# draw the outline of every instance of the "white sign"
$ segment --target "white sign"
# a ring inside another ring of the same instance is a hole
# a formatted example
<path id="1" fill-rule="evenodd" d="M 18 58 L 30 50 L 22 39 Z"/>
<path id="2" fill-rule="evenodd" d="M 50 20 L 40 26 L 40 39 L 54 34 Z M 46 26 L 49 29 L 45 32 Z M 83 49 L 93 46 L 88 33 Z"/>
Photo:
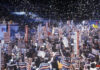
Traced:
<path id="1" fill-rule="evenodd" d="M 19 39 L 21 38 L 19 37 L 21 37 L 19 33 L 15 34 L 15 37 Z"/>
<path id="2" fill-rule="evenodd" d="M 45 57 L 46 53 L 43 51 L 38 51 L 38 56 L 39 56 L 43 58 Z"/>
<path id="3" fill-rule="evenodd" d="M 99 53 L 99 50 L 92 49 L 92 53 L 96 55 L 100 54 Z"/>
<path id="4" fill-rule="evenodd" d="M 77 47 L 77 32 L 74 32 L 75 35 L 73 35 L 74 41 L 74 54 L 77 54 L 77 50 L 78 52 Z"/>
<path id="5" fill-rule="evenodd" d="M 65 47 L 70 47 L 68 45 L 68 41 L 66 37 L 63 37 L 63 43 Z"/>

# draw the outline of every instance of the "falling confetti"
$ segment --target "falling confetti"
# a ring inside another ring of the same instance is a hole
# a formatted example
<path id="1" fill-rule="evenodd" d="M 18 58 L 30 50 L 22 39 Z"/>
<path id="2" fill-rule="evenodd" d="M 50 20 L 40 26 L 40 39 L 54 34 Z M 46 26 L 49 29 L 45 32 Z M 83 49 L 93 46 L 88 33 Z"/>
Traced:
<path id="1" fill-rule="evenodd" d="M 9 12 L 12 11 L 10 12 L 15 11 L 19 11 L 32 12 L 37 14 L 41 17 L 45 19 L 75 19 L 73 18 L 80 19 L 95 19 L 100 17 L 99 13 L 100 14 L 99 8 L 100 10 L 100 1 L 98 0 L 79 0 L 81 1 L 77 0 L 72 0 L 68 1 L 60 0 L 61 1 L 55 0 L 47 0 L 49 1 L 45 0 L 40 1 L 42 0 L 6 0 L 8 1 L 1 0 L 0 6 L 7 9 Z M 28 14 L 27 16 L 29 16 Z M 33 18 L 32 16 L 31 18 Z"/>

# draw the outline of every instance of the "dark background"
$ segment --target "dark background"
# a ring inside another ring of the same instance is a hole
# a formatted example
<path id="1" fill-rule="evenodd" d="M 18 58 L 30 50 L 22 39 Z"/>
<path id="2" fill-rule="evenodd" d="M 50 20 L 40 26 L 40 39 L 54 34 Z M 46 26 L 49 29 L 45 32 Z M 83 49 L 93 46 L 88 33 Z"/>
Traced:
<path id="1" fill-rule="evenodd" d="M 39 15 L 39 17 L 41 17 L 45 19 L 58 20 L 69 20 L 67 19 L 74 20 L 93 20 L 97 19 L 96 20 L 100 18 L 100 0 L 0 0 L 0 20 L 4 19 L 5 18 L 7 20 L 12 20 L 17 22 L 21 22 L 25 20 L 29 20 L 30 16 L 27 15 L 27 17 L 23 16 L 20 16 L 12 15 L 11 12 L 22 11 L 28 12 L 32 12 Z"/>

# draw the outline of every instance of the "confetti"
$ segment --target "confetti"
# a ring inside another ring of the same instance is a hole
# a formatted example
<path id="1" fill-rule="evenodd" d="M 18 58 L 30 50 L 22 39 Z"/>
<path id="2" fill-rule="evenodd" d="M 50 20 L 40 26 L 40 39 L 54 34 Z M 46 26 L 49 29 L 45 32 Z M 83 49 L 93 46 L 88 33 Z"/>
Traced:
<path id="1" fill-rule="evenodd" d="M 63 0 L 57 1 L 59 0 L 42 0 L 44 1 L 38 0 L 7 0 L 7 2 L 3 0 L 1 0 L 0 6 L 4 8 L 5 7 L 9 12 L 12 11 L 10 12 L 15 11 L 19 11 L 32 12 L 38 14 L 39 17 L 49 19 L 49 18 L 54 19 L 62 18 L 63 20 L 63 18 L 70 19 L 68 18 L 72 19 L 76 18 L 77 19 L 85 19 L 89 18 L 87 19 L 94 18 L 99 18 L 100 16 L 99 17 L 100 11 L 99 12 L 100 5 L 100 1 L 98 0 L 79 0 L 81 1 L 76 0 L 72 0 L 68 1 Z M 35 18 L 31 16 L 30 18 Z M 29 16 L 28 14 L 27 16 Z"/>

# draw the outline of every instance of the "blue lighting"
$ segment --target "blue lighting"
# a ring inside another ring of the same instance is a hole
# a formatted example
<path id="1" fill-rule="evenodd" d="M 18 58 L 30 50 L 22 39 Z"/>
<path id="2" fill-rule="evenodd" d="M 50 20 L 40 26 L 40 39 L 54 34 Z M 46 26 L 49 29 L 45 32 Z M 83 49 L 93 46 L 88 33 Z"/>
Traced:
<path id="1" fill-rule="evenodd" d="M 12 12 L 12 14 L 21 15 L 25 15 L 27 13 L 25 12 Z"/>

